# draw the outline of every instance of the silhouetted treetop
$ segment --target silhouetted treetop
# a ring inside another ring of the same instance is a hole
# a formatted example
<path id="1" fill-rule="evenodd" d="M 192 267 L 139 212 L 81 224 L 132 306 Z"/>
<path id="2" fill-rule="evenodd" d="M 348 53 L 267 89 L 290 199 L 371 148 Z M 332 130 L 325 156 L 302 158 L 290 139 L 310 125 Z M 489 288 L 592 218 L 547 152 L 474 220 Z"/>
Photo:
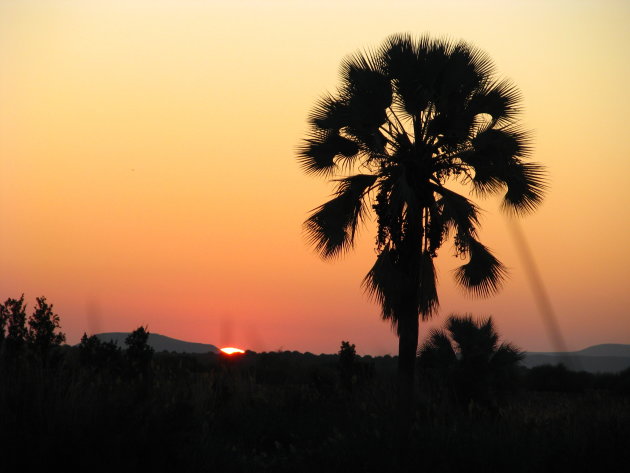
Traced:
<path id="1" fill-rule="evenodd" d="M 24 293 L 19 299 L 8 298 L 4 304 L 0 304 L 0 327 L 4 328 L 3 334 L 7 340 L 16 343 L 20 343 L 24 341 L 27 333 L 26 324 L 26 306 L 24 303 Z"/>
<path id="2" fill-rule="evenodd" d="M 142 371 L 147 369 L 152 358 L 154 351 L 152 347 L 148 344 L 149 332 L 145 327 L 140 326 L 126 338 L 125 343 L 127 346 L 126 355 L 130 362 L 138 369 Z"/>
<path id="3" fill-rule="evenodd" d="M 52 346 L 56 346 L 62 344 L 65 340 L 65 334 L 57 331 L 60 327 L 60 319 L 59 315 L 53 312 L 53 305 L 47 303 L 45 297 L 36 298 L 37 306 L 34 310 L 33 314 L 28 318 L 28 329 L 26 337 L 29 342 L 40 349 L 45 350 Z"/>

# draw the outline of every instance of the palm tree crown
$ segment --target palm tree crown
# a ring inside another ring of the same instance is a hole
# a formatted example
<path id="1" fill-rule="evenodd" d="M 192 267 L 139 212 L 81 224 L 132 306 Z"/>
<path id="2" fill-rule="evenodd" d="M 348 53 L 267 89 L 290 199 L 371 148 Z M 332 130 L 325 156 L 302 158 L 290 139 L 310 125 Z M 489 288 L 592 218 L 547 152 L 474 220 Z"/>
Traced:
<path id="1" fill-rule="evenodd" d="M 505 267 L 478 239 L 479 209 L 472 201 L 446 186 L 455 182 L 471 185 L 473 193 L 481 196 L 504 191 L 502 207 L 506 211 L 521 214 L 535 209 L 541 201 L 545 187 L 544 170 L 539 164 L 529 162 L 530 135 L 517 124 L 521 94 L 509 81 L 496 78 L 493 65 L 487 56 L 467 43 L 405 35 L 393 35 L 377 50 L 348 56 L 341 64 L 341 86 L 336 94 L 320 98 L 310 116 L 311 133 L 298 152 L 304 172 L 334 179 L 336 183 L 335 197 L 312 211 L 304 225 L 310 241 L 323 258 L 337 257 L 353 246 L 359 224 L 368 216 L 370 208 L 375 212 L 378 225 L 376 262 L 364 279 L 364 288 L 381 304 L 383 317 L 400 330 L 401 317 L 429 318 L 438 306 L 434 260 L 443 242 L 452 235 L 457 254 L 468 259 L 455 273 L 457 282 L 477 295 L 490 295 L 498 289 L 505 274 Z"/>
<path id="2" fill-rule="evenodd" d="M 518 363 L 524 358 L 524 354 L 520 349 L 509 343 L 499 343 L 499 337 L 491 317 L 476 320 L 470 315 L 450 315 L 445 323 L 445 329 L 433 329 L 428 338 L 418 351 L 419 369 L 434 387 L 444 387 L 451 390 L 465 402 L 473 398 L 480 400 L 489 396 L 491 391 L 509 390 L 514 387 L 518 374 Z"/>

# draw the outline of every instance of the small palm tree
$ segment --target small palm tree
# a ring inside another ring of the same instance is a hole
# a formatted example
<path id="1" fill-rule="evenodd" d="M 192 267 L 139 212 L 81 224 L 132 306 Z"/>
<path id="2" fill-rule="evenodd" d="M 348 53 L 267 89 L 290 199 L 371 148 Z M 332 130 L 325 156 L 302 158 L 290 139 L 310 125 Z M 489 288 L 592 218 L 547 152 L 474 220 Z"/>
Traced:
<path id="1" fill-rule="evenodd" d="M 506 270 L 499 260 L 478 240 L 479 209 L 473 202 L 447 186 L 454 183 L 468 185 L 479 197 L 504 191 L 503 209 L 518 215 L 535 209 L 541 201 L 545 185 L 543 167 L 528 160 L 531 151 L 529 136 L 517 123 L 521 95 L 510 82 L 496 78 L 491 61 L 486 55 L 469 44 L 424 36 L 416 39 L 408 35 L 393 35 L 377 50 L 348 56 L 341 65 L 341 86 L 335 95 L 326 95 L 318 101 L 310 116 L 311 131 L 299 151 L 299 162 L 306 173 L 332 179 L 336 184 L 335 197 L 312 211 L 304 225 L 310 241 L 324 259 L 334 258 L 352 248 L 360 223 L 374 210 L 378 227 L 376 238 L 377 260 L 363 281 L 365 289 L 381 305 L 383 318 L 391 322 L 399 337 L 399 369 L 400 389 L 409 403 L 412 395 L 419 320 L 431 317 L 438 308 L 434 259 L 443 243 L 452 235 L 457 255 L 468 259 L 455 273 L 457 282 L 477 295 L 486 296 L 498 290 Z"/>
<path id="2" fill-rule="evenodd" d="M 475 321 L 471 315 L 450 315 L 445 324 L 445 330 L 432 329 L 428 339 L 420 348 L 418 352 L 419 371 L 427 378 L 431 380 L 431 384 L 444 388 L 456 395 L 460 400 L 466 402 L 472 399 L 480 401 L 487 400 L 492 392 L 499 392 L 513 387 L 517 374 L 517 366 L 525 354 L 510 343 L 499 343 L 499 338 L 491 318 Z"/>

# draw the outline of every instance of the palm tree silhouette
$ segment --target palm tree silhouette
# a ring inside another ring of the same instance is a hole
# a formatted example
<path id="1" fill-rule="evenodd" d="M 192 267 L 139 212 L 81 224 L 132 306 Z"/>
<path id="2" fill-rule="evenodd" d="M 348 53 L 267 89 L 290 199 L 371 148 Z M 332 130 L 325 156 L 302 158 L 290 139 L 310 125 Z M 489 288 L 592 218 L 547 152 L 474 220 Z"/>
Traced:
<path id="1" fill-rule="evenodd" d="M 450 315 L 445 324 L 445 330 L 436 329 L 432 330 L 428 339 L 420 348 L 418 352 L 419 371 L 436 385 L 451 391 L 462 401 L 466 402 L 472 399 L 479 401 L 488 401 L 492 393 L 511 388 L 515 381 L 517 365 L 524 355 L 519 349 L 509 343 L 499 343 L 499 337 L 491 318 L 476 320 L 470 315 Z"/>
<path id="2" fill-rule="evenodd" d="M 467 43 L 402 34 L 389 37 L 378 49 L 348 56 L 341 64 L 341 86 L 335 95 L 327 94 L 318 101 L 309 118 L 311 131 L 299 150 L 299 162 L 306 173 L 332 179 L 337 184 L 333 198 L 312 211 L 304 225 L 310 242 L 324 259 L 335 258 L 353 247 L 359 225 L 373 209 L 377 219 L 376 262 L 363 280 L 364 289 L 381 305 L 383 318 L 391 322 L 399 338 L 399 390 L 404 411 L 411 408 L 419 318 L 427 319 L 436 313 L 438 305 L 434 259 L 443 243 L 449 236 L 453 237 L 456 255 L 468 260 L 454 272 L 457 282 L 474 294 L 487 296 L 497 291 L 506 272 L 505 267 L 478 239 L 478 208 L 471 200 L 446 186 L 455 183 L 469 185 L 478 197 L 504 191 L 502 209 L 517 215 L 534 210 L 541 201 L 545 187 L 544 170 L 540 165 L 526 161 L 531 151 L 529 134 L 517 124 L 521 95 L 509 81 L 498 79 L 488 56 Z"/>

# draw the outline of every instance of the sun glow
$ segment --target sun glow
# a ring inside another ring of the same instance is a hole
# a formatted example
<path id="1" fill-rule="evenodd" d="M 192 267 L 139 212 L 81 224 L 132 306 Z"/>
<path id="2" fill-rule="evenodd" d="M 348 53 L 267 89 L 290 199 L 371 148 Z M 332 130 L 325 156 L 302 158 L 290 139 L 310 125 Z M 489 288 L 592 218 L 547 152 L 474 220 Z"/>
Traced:
<path id="1" fill-rule="evenodd" d="M 228 355 L 239 354 L 243 354 L 246 352 L 243 350 L 238 348 L 230 347 L 224 347 L 226 348 L 221 348 L 220 351 Z"/>

